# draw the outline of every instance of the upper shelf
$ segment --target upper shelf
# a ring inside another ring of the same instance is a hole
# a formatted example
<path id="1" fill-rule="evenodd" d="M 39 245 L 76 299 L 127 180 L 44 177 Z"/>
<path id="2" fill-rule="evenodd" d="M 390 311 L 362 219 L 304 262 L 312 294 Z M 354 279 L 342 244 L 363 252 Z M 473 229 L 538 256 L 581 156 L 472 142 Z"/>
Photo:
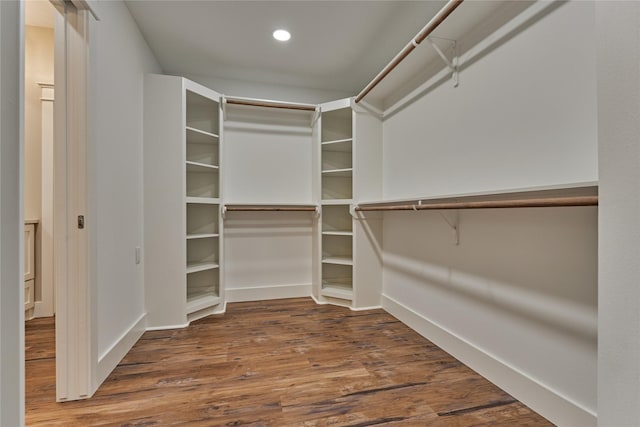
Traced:
<path id="1" fill-rule="evenodd" d="M 532 187 L 497 191 L 465 193 L 450 195 L 439 195 L 413 198 L 391 199 L 376 201 L 359 202 L 356 210 L 378 207 L 385 209 L 395 205 L 411 209 L 415 206 L 417 210 L 423 209 L 427 206 L 434 208 L 439 206 L 443 209 L 460 207 L 458 208 L 505 207 L 525 207 L 528 202 L 542 206 L 592 205 L 597 204 L 598 186 L 596 182 L 586 182 L 551 186 Z"/>

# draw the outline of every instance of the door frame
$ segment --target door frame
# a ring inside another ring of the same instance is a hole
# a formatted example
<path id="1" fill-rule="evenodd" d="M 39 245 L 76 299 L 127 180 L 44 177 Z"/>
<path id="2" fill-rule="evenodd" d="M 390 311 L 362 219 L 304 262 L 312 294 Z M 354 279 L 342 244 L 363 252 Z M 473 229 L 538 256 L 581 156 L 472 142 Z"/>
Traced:
<path id="1" fill-rule="evenodd" d="M 86 5 L 75 1 L 51 0 L 56 9 L 54 37 L 55 41 L 54 68 L 56 95 L 54 106 L 54 275 L 56 324 L 56 401 L 85 399 L 92 396 L 95 391 L 97 356 L 97 339 L 95 293 L 95 283 L 91 279 L 90 239 L 94 226 L 79 228 L 79 216 L 89 224 L 92 220 L 86 217 L 88 210 L 88 187 L 89 95 L 89 42 L 90 12 Z"/>

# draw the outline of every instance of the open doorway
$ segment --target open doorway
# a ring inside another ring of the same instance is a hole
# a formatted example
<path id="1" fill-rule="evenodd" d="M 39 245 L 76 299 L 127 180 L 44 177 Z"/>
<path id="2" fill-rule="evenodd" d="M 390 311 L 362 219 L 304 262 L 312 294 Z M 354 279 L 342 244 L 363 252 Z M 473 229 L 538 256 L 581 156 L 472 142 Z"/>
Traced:
<path id="1" fill-rule="evenodd" d="M 25 375 L 27 384 L 35 384 L 39 381 L 55 381 L 56 364 L 55 359 L 55 315 L 53 210 L 54 206 L 54 67 L 55 52 L 54 21 L 55 7 L 48 1 L 27 0 L 25 4 L 24 109 L 25 124 L 24 135 L 24 164 L 23 173 L 24 191 L 25 255 Z M 29 400 L 43 398 L 56 400 L 55 388 L 29 386 L 25 398 Z"/>

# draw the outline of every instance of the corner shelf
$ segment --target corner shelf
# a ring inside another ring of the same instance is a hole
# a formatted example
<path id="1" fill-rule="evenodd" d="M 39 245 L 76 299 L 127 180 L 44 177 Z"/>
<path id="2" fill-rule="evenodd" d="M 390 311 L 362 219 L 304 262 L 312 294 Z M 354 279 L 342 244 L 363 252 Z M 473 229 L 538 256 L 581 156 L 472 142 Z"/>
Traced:
<path id="1" fill-rule="evenodd" d="M 187 171 L 189 173 L 215 173 L 219 171 L 219 166 L 213 165 L 192 161 L 186 161 Z"/>
<path id="2" fill-rule="evenodd" d="M 353 289 L 351 281 L 348 281 L 348 283 L 342 283 L 330 281 L 323 281 L 321 295 L 328 297 L 349 300 L 353 300 Z"/>
<path id="3" fill-rule="evenodd" d="M 217 142 L 219 138 L 218 134 L 213 133 L 198 129 L 190 126 L 186 126 L 187 138 L 187 143 L 194 143 L 209 144 Z"/>
<path id="4" fill-rule="evenodd" d="M 203 271 L 217 269 L 219 268 L 219 264 L 215 263 L 207 262 L 204 262 L 200 263 L 191 263 L 187 265 L 186 272 L 188 274 L 195 273 Z"/>
<path id="5" fill-rule="evenodd" d="M 186 237 L 187 240 L 203 239 L 210 238 L 217 238 L 220 236 L 219 233 L 194 233 L 192 234 L 187 234 Z"/>

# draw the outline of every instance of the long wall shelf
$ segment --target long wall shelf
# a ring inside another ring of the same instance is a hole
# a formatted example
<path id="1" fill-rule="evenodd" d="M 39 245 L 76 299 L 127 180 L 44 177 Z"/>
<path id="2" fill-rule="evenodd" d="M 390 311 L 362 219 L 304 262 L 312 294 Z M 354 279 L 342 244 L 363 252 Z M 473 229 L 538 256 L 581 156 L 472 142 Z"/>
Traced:
<path id="1" fill-rule="evenodd" d="M 363 201 L 358 203 L 356 209 L 367 207 L 404 204 L 407 205 L 418 205 L 425 202 L 432 203 L 466 202 L 487 201 L 517 200 L 545 198 L 580 197 L 589 197 L 598 195 L 598 182 L 581 182 L 579 183 L 574 183 L 545 186 L 518 188 L 508 189 L 497 191 L 477 192 L 463 193 L 447 195 L 434 195 L 422 197 L 418 197 L 390 199 L 375 201 Z"/>

